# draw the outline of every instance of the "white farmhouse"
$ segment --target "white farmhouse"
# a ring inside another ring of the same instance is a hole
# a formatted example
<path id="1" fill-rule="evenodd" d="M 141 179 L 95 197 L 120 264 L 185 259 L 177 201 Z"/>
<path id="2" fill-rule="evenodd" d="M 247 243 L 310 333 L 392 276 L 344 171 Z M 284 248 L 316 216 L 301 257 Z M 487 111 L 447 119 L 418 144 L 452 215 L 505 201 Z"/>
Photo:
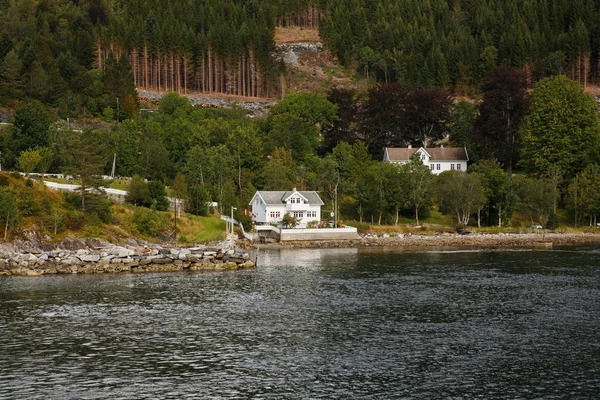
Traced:
<path id="1" fill-rule="evenodd" d="M 255 224 L 268 224 L 280 222 L 284 215 L 288 213 L 295 217 L 298 222 L 298 228 L 306 228 L 309 223 L 313 221 L 319 222 L 321 215 L 321 206 L 325 204 L 323 203 L 316 191 L 298 191 L 294 187 L 292 191 L 257 191 L 249 203 L 252 207 L 252 219 Z"/>
<path id="2" fill-rule="evenodd" d="M 399 164 L 403 164 L 409 162 L 412 156 L 417 153 L 421 161 L 430 168 L 431 172 L 437 175 L 444 171 L 454 170 L 467 171 L 468 154 L 466 148 L 446 148 L 442 147 L 438 148 L 413 148 L 410 146 L 406 148 L 385 148 L 384 157 L 383 161 Z"/>

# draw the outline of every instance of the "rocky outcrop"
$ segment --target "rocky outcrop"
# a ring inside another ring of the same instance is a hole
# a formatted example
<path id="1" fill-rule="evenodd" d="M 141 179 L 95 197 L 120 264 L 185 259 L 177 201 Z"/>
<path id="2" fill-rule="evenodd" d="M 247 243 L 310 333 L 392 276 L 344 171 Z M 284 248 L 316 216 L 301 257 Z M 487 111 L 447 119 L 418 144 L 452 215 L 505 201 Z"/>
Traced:
<path id="1" fill-rule="evenodd" d="M 107 247 L 82 247 L 71 244 L 58 248 L 34 250 L 28 252 L 4 252 L 0 254 L 0 275 L 10 275 L 33 276 L 49 274 L 81 274 L 96 273 L 182 271 L 206 271 L 248 269 L 255 267 L 255 263 L 251 260 L 249 254 L 239 250 L 208 247 L 203 246 L 191 248 L 151 248 L 146 246 L 136 247 L 128 247 L 111 245 Z"/>

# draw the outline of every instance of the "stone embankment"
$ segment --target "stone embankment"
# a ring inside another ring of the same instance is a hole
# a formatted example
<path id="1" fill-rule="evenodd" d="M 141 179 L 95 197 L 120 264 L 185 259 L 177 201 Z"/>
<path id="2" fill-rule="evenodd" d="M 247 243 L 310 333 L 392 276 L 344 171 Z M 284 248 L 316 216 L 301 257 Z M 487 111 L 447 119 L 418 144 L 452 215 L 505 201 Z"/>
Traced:
<path id="1" fill-rule="evenodd" d="M 321 241 L 287 242 L 274 245 L 261 245 L 261 248 L 276 247 L 315 248 L 338 248 L 351 247 L 355 248 L 374 247 L 395 247 L 416 250 L 425 250 L 429 248 L 479 248 L 502 247 L 550 247 L 554 245 L 585 245 L 600 244 L 600 234 L 580 233 L 552 233 L 521 233 L 473 234 L 463 235 L 446 233 L 433 235 L 405 234 L 384 234 L 378 235 L 370 234 L 362 235 L 360 240 L 336 241 Z"/>
<path id="2" fill-rule="evenodd" d="M 215 271 L 245 269 L 255 268 L 255 264 L 250 258 L 249 254 L 238 250 L 206 247 L 184 248 L 158 248 L 141 247 L 133 248 L 118 246 L 113 246 L 99 249 L 83 249 L 73 250 L 55 249 L 47 251 L 40 250 L 21 253 L 0 253 L 0 275 L 10 275 L 33 276 L 51 274 L 78 274 L 132 272 L 193 271 Z"/>

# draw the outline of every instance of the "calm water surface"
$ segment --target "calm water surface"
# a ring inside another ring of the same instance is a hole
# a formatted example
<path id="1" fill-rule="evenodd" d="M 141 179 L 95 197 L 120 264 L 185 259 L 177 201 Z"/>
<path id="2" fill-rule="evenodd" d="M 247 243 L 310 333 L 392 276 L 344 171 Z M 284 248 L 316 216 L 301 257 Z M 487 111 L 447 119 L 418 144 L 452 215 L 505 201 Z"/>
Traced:
<path id="1" fill-rule="evenodd" d="M 546 251 L 469 251 L 412 253 L 357 250 L 289 250 L 262 252 L 258 270 L 226 273 L 18 277 L 0 277 L 0 399 L 155 399 L 159 398 L 248 399 L 600 399 L 600 249 L 572 248 Z"/>

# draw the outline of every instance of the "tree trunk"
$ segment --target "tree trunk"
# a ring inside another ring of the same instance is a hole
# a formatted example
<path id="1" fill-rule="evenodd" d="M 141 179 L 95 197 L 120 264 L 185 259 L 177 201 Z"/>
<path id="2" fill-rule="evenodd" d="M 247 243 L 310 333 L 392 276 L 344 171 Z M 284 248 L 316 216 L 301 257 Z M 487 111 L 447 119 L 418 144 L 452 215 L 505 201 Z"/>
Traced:
<path id="1" fill-rule="evenodd" d="M 5 225 L 4 237 L 4 241 L 8 240 L 7 239 L 8 224 L 9 224 L 10 213 L 7 213 Z"/>
<path id="2" fill-rule="evenodd" d="M 419 216 L 418 218 L 419 205 L 417 205 L 419 204 L 415 205 L 415 211 L 416 225 L 419 225 Z"/>
<path id="3" fill-rule="evenodd" d="M 208 93 L 212 93 L 214 88 L 213 83 L 213 62 L 212 51 L 210 47 L 208 49 Z"/>
<path id="4" fill-rule="evenodd" d="M 187 82 L 188 72 L 187 61 L 187 57 L 188 56 L 184 57 L 184 94 L 187 94 Z"/>
<path id="5" fill-rule="evenodd" d="M 502 207 L 500 204 L 498 207 L 498 227 L 502 227 Z"/>
<path id="6" fill-rule="evenodd" d="M 148 67 L 148 51 L 146 43 L 144 46 L 144 86 L 147 90 L 149 86 L 149 79 L 148 72 L 149 74 Z"/>
<path id="7" fill-rule="evenodd" d="M 97 46 L 97 61 L 98 69 L 103 69 L 102 49 L 102 47 L 100 42 L 98 39 Z"/>

